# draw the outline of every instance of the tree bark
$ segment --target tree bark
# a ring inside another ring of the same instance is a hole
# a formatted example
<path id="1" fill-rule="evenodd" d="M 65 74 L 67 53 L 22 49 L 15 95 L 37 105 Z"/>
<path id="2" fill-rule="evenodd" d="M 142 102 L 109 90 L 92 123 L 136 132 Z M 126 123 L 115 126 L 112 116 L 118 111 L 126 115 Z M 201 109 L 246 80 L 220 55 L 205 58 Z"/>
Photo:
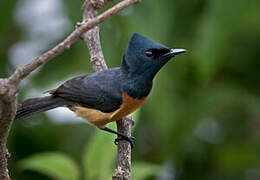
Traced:
<path id="1" fill-rule="evenodd" d="M 117 162 L 117 167 L 114 174 L 112 178 L 114 180 L 131 180 L 131 147 L 129 143 L 125 141 L 120 141 L 118 145 Z M 128 136 L 131 136 L 131 129 L 134 123 L 133 119 L 131 115 L 130 115 L 126 117 L 125 117 L 119 121 L 117 121 L 117 126 L 118 132 L 122 133 Z"/>
<path id="2" fill-rule="evenodd" d="M 7 166 L 8 166 L 8 162 L 7 162 L 10 155 L 6 147 L 7 139 L 12 123 L 14 117 L 16 112 L 17 98 L 17 87 L 18 83 L 9 79 L 0 79 L 0 179 L 3 180 L 10 180 L 10 179 Z"/>
<path id="3" fill-rule="evenodd" d="M 83 38 L 88 48 L 90 56 L 90 60 L 92 64 L 92 66 L 95 71 L 99 71 L 107 69 L 107 67 L 102 50 L 100 41 L 99 32 L 99 26 L 95 26 L 95 27 L 88 31 L 83 34 Z M 89 21 L 97 16 L 99 10 L 104 7 L 106 2 L 105 2 L 101 0 L 91 1 L 86 0 L 82 8 L 83 10 L 83 21 L 85 22 Z"/>

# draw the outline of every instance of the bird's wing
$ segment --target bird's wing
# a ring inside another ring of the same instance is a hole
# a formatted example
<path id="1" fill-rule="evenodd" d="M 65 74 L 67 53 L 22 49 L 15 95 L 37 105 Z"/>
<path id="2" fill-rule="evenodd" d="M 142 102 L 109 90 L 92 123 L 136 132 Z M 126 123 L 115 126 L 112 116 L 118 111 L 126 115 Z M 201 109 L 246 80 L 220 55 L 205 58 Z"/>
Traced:
<path id="1" fill-rule="evenodd" d="M 82 76 L 74 78 L 66 82 L 59 87 L 55 90 L 49 92 L 54 96 L 61 97 L 80 106 L 100 110 L 104 112 L 112 112 L 118 109 L 122 102 L 122 98 L 120 93 L 119 95 L 119 87 L 118 86 L 119 82 L 115 85 L 113 85 L 114 79 L 107 79 L 110 75 L 104 75 L 100 74 L 87 76 Z"/>

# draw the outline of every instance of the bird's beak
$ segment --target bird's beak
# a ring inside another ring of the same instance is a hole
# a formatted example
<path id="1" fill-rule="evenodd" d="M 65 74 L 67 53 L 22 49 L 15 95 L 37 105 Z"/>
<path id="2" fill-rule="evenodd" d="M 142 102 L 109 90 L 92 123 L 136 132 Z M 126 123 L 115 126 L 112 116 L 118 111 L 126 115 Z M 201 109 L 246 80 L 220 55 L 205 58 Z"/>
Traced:
<path id="1" fill-rule="evenodd" d="M 170 51 L 162 55 L 162 57 L 166 57 L 170 58 L 175 56 L 176 55 L 183 53 L 187 52 L 186 51 L 185 49 L 170 49 Z"/>
<path id="2" fill-rule="evenodd" d="M 171 52 L 174 56 L 180 54 L 184 53 L 187 51 L 184 49 L 171 49 L 170 54 Z"/>

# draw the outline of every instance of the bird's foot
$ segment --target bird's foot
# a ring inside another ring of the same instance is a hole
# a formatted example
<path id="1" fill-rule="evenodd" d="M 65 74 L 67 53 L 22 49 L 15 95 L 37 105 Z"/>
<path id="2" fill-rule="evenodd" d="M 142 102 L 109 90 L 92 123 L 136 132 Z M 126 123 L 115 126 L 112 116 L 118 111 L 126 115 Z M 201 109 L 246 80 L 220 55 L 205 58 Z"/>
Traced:
<path id="1" fill-rule="evenodd" d="M 118 136 L 115 140 L 114 142 L 117 146 L 120 140 L 124 140 L 130 143 L 132 149 L 134 146 L 134 141 L 136 138 L 132 136 L 128 136 L 118 135 Z"/>

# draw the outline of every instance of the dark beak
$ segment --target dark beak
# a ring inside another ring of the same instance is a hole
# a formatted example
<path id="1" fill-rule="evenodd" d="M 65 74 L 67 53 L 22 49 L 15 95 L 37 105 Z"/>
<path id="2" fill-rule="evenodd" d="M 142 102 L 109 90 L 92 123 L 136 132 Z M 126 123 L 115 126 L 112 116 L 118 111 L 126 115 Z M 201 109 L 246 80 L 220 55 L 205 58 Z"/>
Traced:
<path id="1" fill-rule="evenodd" d="M 186 52 L 186 50 L 184 49 L 171 49 L 170 51 L 162 55 L 162 57 L 169 57 L 170 58 L 175 56 L 176 55 L 181 54 Z"/>

